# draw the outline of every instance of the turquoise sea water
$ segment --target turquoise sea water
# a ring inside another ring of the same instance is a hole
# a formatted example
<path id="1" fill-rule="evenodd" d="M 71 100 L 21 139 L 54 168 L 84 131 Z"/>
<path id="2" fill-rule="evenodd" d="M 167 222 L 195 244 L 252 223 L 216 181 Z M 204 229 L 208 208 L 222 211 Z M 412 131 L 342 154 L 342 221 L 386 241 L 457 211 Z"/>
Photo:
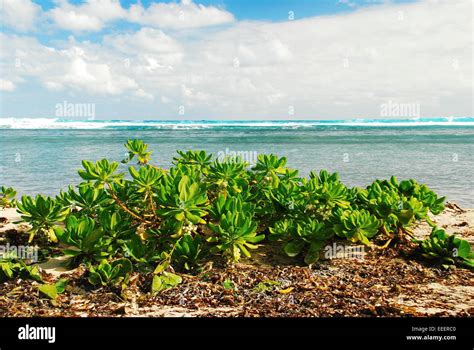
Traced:
<path id="1" fill-rule="evenodd" d="M 339 172 L 343 181 L 348 185 L 365 186 L 375 179 L 396 175 L 399 179 L 412 178 L 425 183 L 441 194 L 465 207 L 474 207 L 474 118 L 405 120 L 299 121 L 258 122 L 136 121 L 66 121 L 55 119 L 5 119 L 0 119 L 0 185 L 14 186 L 21 194 L 41 194 L 54 195 L 72 183 L 77 183 L 81 180 L 77 174 L 82 159 L 95 160 L 107 158 L 119 161 L 124 158 L 125 152 L 123 145 L 128 138 L 140 138 L 149 143 L 155 164 L 168 168 L 177 149 L 203 149 L 215 154 L 230 152 L 246 152 L 251 158 L 258 153 L 273 153 L 288 157 L 289 166 L 300 169 L 304 176 L 311 170 L 326 169 Z"/>

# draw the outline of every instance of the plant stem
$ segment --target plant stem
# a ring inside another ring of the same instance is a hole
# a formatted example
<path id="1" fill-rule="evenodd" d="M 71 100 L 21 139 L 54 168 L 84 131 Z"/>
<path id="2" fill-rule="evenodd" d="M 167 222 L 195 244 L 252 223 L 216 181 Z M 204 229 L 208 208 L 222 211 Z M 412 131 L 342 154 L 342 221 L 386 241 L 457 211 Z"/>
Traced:
<path id="1" fill-rule="evenodd" d="M 129 209 L 122 203 L 115 193 L 110 185 L 108 183 L 108 191 L 113 198 L 120 207 L 125 211 L 143 223 L 152 224 L 152 222 L 146 220 L 141 217 L 140 216 Z"/>
<path id="2" fill-rule="evenodd" d="M 154 218 L 156 215 L 156 208 L 153 198 L 153 192 L 152 192 L 150 193 L 149 194 L 149 198 L 151 209 L 153 213 Z"/>

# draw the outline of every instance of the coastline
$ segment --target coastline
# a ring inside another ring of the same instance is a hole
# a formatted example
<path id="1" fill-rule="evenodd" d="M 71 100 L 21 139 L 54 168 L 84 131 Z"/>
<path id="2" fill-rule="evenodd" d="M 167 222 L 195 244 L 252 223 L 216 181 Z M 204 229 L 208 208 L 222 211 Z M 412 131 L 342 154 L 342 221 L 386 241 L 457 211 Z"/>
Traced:
<path id="1" fill-rule="evenodd" d="M 185 275 L 183 284 L 156 296 L 147 296 L 142 289 L 138 276 L 121 298 L 105 290 L 90 291 L 74 283 L 69 290 L 56 301 L 61 307 L 53 307 L 50 301 L 39 296 L 34 282 L 21 280 L 6 282 L 0 293 L 0 317 L 41 316 L 79 316 L 83 317 L 104 316 L 132 317 L 137 316 L 165 317 L 188 316 L 263 316 L 278 317 L 301 316 L 455 316 L 462 317 L 474 315 L 474 273 L 466 269 L 456 268 L 448 272 L 439 266 L 432 266 L 410 258 L 410 252 L 390 248 L 382 252 L 369 250 L 363 260 L 345 259 L 322 260 L 317 266 L 310 268 L 287 264 L 278 252 L 270 250 L 258 251 L 252 259 L 244 260 L 233 267 L 215 267 L 206 279 Z M 474 245 L 474 209 L 462 209 L 453 203 L 448 203 L 443 213 L 433 217 L 433 221 L 449 233 L 455 233 Z M 54 281 L 61 276 L 80 281 L 83 271 L 79 268 L 69 271 L 61 266 L 61 261 L 53 259 L 40 265 L 45 279 Z M 13 230 L 23 232 L 27 230 L 27 225 L 12 223 L 20 218 L 15 209 L 0 210 L 0 218 L 7 218 L 0 225 L 0 237 Z M 431 230 L 427 224 L 417 225 L 414 231 L 416 238 L 426 238 Z M 236 290 L 230 290 L 222 287 L 223 282 L 229 280 L 236 281 Z M 274 286 L 267 281 L 278 281 L 278 288 Z"/>
<path id="2" fill-rule="evenodd" d="M 55 129 L 59 130 L 72 129 L 80 130 L 101 129 L 115 130 L 120 129 L 183 129 L 204 129 L 225 127 L 230 128 L 248 127 L 265 128 L 305 128 L 331 126 L 352 127 L 411 127 L 415 126 L 424 127 L 429 126 L 468 127 L 474 127 L 474 117 L 440 117 L 422 118 L 418 117 L 408 118 L 379 118 L 322 119 L 304 119 L 300 120 L 288 119 L 271 119 L 267 120 L 235 119 L 224 120 L 214 119 L 186 119 L 182 120 L 168 119 L 154 119 L 112 120 L 92 118 L 88 119 L 66 118 L 0 118 L 0 129 L 28 129 L 32 130 L 45 129 Z"/>

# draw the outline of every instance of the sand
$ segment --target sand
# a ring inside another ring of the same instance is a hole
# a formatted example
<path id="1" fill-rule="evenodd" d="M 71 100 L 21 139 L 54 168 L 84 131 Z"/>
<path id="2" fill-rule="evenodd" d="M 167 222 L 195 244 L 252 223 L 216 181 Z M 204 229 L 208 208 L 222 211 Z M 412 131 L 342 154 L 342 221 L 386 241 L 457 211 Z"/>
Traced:
<path id="1" fill-rule="evenodd" d="M 337 259 L 323 262 L 312 268 L 296 266 L 282 257 L 275 260 L 275 253 L 263 250 L 250 259 L 230 268 L 218 268 L 205 280 L 185 275 L 183 284 L 156 297 L 143 296 L 147 293 L 130 291 L 131 296 L 114 297 L 110 291 L 87 291 L 78 286 L 71 287 L 67 294 L 59 298 L 60 309 L 35 294 L 23 299 L 20 292 L 10 294 L 21 286 L 27 292 L 35 282 L 21 281 L 16 284 L 12 282 L 5 284 L 3 293 L 0 285 L 0 316 L 31 316 L 35 315 L 78 316 L 156 316 L 161 317 L 190 316 L 322 316 L 338 315 L 359 316 L 474 316 L 474 273 L 466 269 L 456 268 L 450 271 L 399 255 L 394 249 L 382 254 L 374 253 L 364 260 Z M 442 214 L 431 218 L 435 223 L 450 233 L 455 233 L 474 244 L 474 209 L 463 209 L 454 204 L 449 204 Z M 39 265 L 51 281 L 60 277 L 77 276 L 78 270 L 68 271 L 62 264 L 62 258 L 56 258 Z M 0 210 L 0 218 L 7 218 L 0 225 L 0 235 L 9 230 L 27 231 L 28 226 L 15 224 L 20 218 L 15 209 Z M 426 224 L 419 224 L 414 231 L 416 238 L 423 238 L 429 235 L 431 228 Z M 256 288 L 269 279 L 278 281 L 279 288 L 270 287 L 264 292 L 255 292 Z M 230 279 L 235 282 L 236 290 L 230 292 L 221 286 L 224 279 Z M 134 289 L 140 289 L 139 281 Z M 291 292 L 283 293 L 289 287 Z M 338 281 L 345 286 L 340 288 Z"/>

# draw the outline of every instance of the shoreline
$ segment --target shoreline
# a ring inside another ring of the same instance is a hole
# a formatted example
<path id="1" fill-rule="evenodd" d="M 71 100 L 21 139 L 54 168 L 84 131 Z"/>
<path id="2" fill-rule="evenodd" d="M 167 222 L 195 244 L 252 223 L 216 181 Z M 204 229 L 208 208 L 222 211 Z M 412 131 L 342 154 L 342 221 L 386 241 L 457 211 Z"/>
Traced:
<path id="1" fill-rule="evenodd" d="M 333 120 L 333 119 L 264 119 L 260 120 L 250 119 L 189 119 L 185 120 L 163 119 L 137 119 L 121 120 L 88 118 L 84 119 L 70 118 L 72 119 L 58 117 L 54 118 L 14 118 L 10 117 L 0 118 L 0 130 L 29 129 L 27 130 L 48 129 L 66 130 L 71 129 L 81 130 L 96 129 L 108 129 L 112 127 L 131 128 L 137 127 L 164 128 L 188 127 L 193 128 L 234 127 L 307 127 L 334 126 L 361 127 L 411 127 L 415 126 L 466 127 L 474 127 L 474 117 L 436 117 L 388 118 L 380 116 L 375 118 L 371 117 L 365 118 L 357 117 Z"/>

